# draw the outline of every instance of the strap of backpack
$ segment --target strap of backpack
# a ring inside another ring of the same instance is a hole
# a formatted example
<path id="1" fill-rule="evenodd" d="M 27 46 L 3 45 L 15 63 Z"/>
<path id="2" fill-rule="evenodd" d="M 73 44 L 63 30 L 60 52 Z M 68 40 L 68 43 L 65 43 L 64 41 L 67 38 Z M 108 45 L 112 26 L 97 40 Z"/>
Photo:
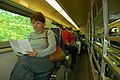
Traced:
<path id="1" fill-rule="evenodd" d="M 59 34 L 58 35 L 54 32 L 53 32 L 55 36 L 58 36 L 58 45 L 60 46 L 61 39 L 62 33 L 60 29 L 59 30 Z M 48 31 L 50 30 L 47 30 L 46 33 L 46 37 L 48 40 Z M 56 39 L 56 38 L 55 37 L 55 39 Z"/>
<path id="2" fill-rule="evenodd" d="M 48 39 L 48 30 L 46 30 L 46 34 L 45 35 L 46 39 Z"/>
<path id="3" fill-rule="evenodd" d="M 59 28 L 59 43 L 58 43 L 60 47 L 61 37 L 61 30 Z"/>

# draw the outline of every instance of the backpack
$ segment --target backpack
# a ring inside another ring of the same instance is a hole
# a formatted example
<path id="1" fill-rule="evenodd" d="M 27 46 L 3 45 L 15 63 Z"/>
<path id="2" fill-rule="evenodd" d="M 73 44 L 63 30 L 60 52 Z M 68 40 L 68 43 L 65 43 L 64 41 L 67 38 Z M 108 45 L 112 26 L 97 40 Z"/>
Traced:
<path id="1" fill-rule="evenodd" d="M 60 48 L 64 50 L 64 42 L 62 37 L 61 30 L 58 28 L 53 28 L 49 29 L 52 30 L 54 32 L 56 41 L 56 45 L 60 47 Z"/>
<path id="2" fill-rule="evenodd" d="M 53 54 L 48 55 L 48 58 L 50 61 L 57 62 L 57 61 L 61 61 L 65 59 L 65 54 L 62 45 L 60 46 L 60 42 L 62 40 L 62 37 L 61 38 L 60 31 L 58 31 L 59 29 L 55 28 L 50 29 L 54 32 L 55 35 L 55 39 L 56 39 L 56 51 Z M 46 36 L 47 36 L 47 33 L 46 33 Z M 48 32 L 48 31 L 47 31 Z"/>

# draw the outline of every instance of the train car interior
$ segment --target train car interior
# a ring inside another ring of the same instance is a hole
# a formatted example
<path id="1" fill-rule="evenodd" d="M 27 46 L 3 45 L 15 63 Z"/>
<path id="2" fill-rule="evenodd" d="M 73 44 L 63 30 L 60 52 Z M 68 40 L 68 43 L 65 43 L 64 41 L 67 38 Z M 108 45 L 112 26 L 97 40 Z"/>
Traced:
<path id="1" fill-rule="evenodd" d="M 56 41 L 60 46 L 65 54 L 65 59 L 57 62 L 52 72 L 49 80 L 120 80 L 120 0 L 0 0 L 0 80 L 10 80 L 11 73 L 18 59 L 21 55 L 22 54 L 16 54 L 11 45 L 10 43 L 10 39 L 17 40 L 27 39 L 29 33 L 34 31 L 32 27 L 33 26 L 31 23 L 30 16 L 35 12 L 40 12 L 44 14 L 46 20 L 45 27 L 46 29 L 51 30 L 55 33 L 60 40 L 59 42 Z M 64 33 L 62 33 L 65 29 L 72 33 L 75 39 L 75 47 L 71 47 L 70 49 L 66 49 L 69 47 L 64 45 L 63 34 Z M 75 51 L 72 49 L 76 49 Z"/>

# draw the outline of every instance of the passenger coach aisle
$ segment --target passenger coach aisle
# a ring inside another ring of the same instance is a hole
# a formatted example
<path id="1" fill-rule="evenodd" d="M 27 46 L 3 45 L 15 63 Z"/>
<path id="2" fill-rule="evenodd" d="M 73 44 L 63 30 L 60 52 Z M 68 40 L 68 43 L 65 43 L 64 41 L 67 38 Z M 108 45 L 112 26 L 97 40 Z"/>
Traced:
<path id="1" fill-rule="evenodd" d="M 88 58 L 87 54 L 88 56 L 86 49 L 84 52 L 77 57 L 77 61 L 75 67 L 73 71 L 71 71 L 71 75 L 70 79 L 67 80 L 90 80 L 89 70 L 88 69 L 89 65 L 88 67 Z"/>

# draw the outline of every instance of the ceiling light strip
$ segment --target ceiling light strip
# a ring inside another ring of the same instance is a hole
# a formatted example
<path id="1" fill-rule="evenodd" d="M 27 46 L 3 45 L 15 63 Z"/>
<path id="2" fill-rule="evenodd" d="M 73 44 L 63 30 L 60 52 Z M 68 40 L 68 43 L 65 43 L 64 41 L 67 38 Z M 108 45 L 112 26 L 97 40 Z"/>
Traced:
<path id="1" fill-rule="evenodd" d="M 47 2 L 55 9 L 64 17 L 73 25 L 78 29 L 80 29 L 78 27 L 68 15 L 62 8 L 56 1 L 57 0 L 44 0 Z"/>

